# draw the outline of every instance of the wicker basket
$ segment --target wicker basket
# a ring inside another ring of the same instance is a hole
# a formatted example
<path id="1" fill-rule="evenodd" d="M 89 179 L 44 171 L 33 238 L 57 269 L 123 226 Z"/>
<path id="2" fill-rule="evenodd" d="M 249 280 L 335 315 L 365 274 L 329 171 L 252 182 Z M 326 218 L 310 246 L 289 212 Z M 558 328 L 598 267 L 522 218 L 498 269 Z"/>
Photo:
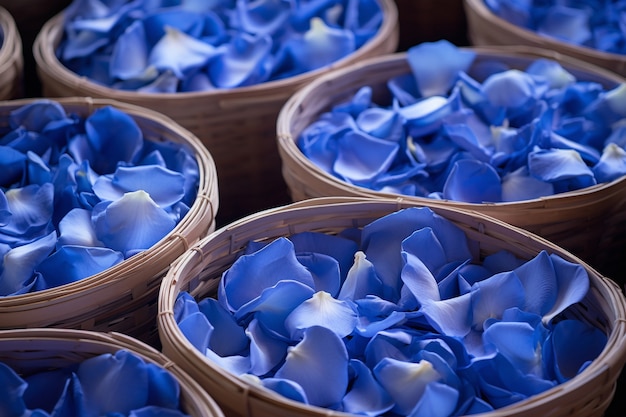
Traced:
<path id="1" fill-rule="evenodd" d="M 23 69 L 24 63 L 22 53 L 22 41 L 15 22 L 11 14 L 4 8 L 0 5 L 0 29 L 3 36 L 3 40 L 0 44 L 0 100 L 14 99 L 21 97 L 23 90 Z"/>
<path id="2" fill-rule="evenodd" d="M 581 257 L 598 269 L 621 281 L 626 281 L 623 271 L 626 263 L 626 176 L 612 182 L 572 192 L 521 202 L 482 204 L 475 204 L 447 201 L 435 202 L 450 207 L 474 210 L 526 229 L 549 240 Z M 295 94 L 286 104 L 280 112 L 277 123 L 278 146 L 283 163 L 283 175 L 294 200 L 327 196 L 396 197 L 397 194 L 384 193 L 351 185 L 325 172 L 309 160 L 297 147 L 296 141 L 302 131 L 333 105 L 349 99 L 361 86 L 372 85 L 375 95 L 387 95 L 386 81 L 390 78 L 410 71 L 404 53 L 375 58 L 319 78 Z M 579 79 L 599 82 L 607 86 L 614 86 L 623 81 L 622 77 L 597 67 L 551 52 L 525 47 L 486 47 L 473 49 L 477 54 L 476 65 L 485 60 L 496 59 L 515 68 L 525 68 L 534 57 L 543 56 L 558 60 Z M 408 199 L 419 202 L 432 201 L 425 198 L 402 196 Z"/>
<path id="3" fill-rule="evenodd" d="M 513 24 L 497 16 L 485 5 L 484 0 L 464 0 L 464 7 L 467 20 L 468 36 L 470 43 L 477 46 L 500 45 L 524 45 L 545 48 L 566 55 L 574 57 L 586 62 L 597 65 L 616 72 L 621 75 L 626 75 L 626 56 L 575 45 L 537 34 L 533 31 Z"/>
<path id="4" fill-rule="evenodd" d="M 218 223 L 223 224 L 256 211 L 289 202 L 289 196 L 280 172 L 280 162 L 275 140 L 275 121 L 281 107 L 295 90 L 334 68 L 343 67 L 370 57 L 395 51 L 398 41 L 398 14 L 393 0 L 381 0 L 384 19 L 378 34 L 358 50 L 328 67 L 285 79 L 237 89 L 195 93 L 153 94 L 121 91 L 102 86 L 80 77 L 63 66 L 56 57 L 55 50 L 63 34 L 63 14 L 58 15 L 44 25 L 34 44 L 34 55 L 36 60 L 44 94 L 51 97 L 75 95 L 79 96 L 106 97 L 153 109 L 167 115 L 199 137 L 214 157 L 218 173 L 221 209 L 218 218 Z"/>
<path id="5" fill-rule="evenodd" d="M 37 292 L 0 298 L 0 309 L 1 313 L 0 329 L 47 327 L 59 327 L 107 332 L 114 331 L 128 334 L 148 343 L 159 342 L 156 329 L 157 297 L 161 278 L 171 262 L 187 250 L 193 243 L 215 229 L 215 215 L 218 205 L 216 170 L 211 155 L 195 136 L 169 119 L 153 111 L 111 100 L 83 98 L 65 98 L 57 100 L 68 112 L 86 116 L 101 107 L 112 105 L 132 116 L 140 127 L 146 140 L 159 141 L 169 141 L 185 144 L 195 154 L 199 167 L 199 182 L 196 199 L 185 216 L 174 229 L 152 247 L 102 272 L 72 283 Z M 0 123 L 6 123 L 8 113 L 32 101 L 28 99 L 0 102 Z"/>
<path id="6" fill-rule="evenodd" d="M 157 350 L 123 334 L 60 329 L 20 329 L 0 331 L 0 362 L 9 366 L 19 374 L 25 376 L 37 372 L 63 368 L 95 356 L 126 350 L 142 358 L 145 362 L 154 364 L 169 371 L 179 384 L 181 408 L 184 412 L 193 417 L 223 417 L 223 413 L 214 400 L 192 379 L 183 371 Z"/>
<path id="7" fill-rule="evenodd" d="M 196 298 L 215 297 L 222 272 L 229 268 L 242 251 L 249 240 L 266 241 L 304 231 L 335 233 L 347 228 L 364 226 L 373 220 L 403 208 L 414 206 L 426 206 L 459 226 L 467 235 L 476 260 L 505 248 L 521 258 L 530 259 L 543 249 L 586 267 L 590 277 L 590 292 L 582 304 L 579 312 L 609 334 L 608 343 L 599 357 L 583 372 L 569 381 L 532 398 L 481 416 L 487 417 L 508 416 L 601 416 L 613 397 L 616 381 L 626 360 L 626 301 L 615 283 L 603 277 L 576 257 L 539 237 L 478 213 L 437 206 L 421 205 L 408 200 L 343 198 L 328 197 L 308 200 L 249 216 L 215 232 L 200 241 L 176 262 L 163 280 L 159 298 L 159 331 L 164 353 L 199 382 L 220 405 L 227 415 L 255 417 L 276 416 L 349 416 L 347 414 L 305 405 L 289 400 L 247 383 L 218 367 L 194 348 L 178 328 L 173 315 L 174 302 L 181 291 L 187 291 Z"/>

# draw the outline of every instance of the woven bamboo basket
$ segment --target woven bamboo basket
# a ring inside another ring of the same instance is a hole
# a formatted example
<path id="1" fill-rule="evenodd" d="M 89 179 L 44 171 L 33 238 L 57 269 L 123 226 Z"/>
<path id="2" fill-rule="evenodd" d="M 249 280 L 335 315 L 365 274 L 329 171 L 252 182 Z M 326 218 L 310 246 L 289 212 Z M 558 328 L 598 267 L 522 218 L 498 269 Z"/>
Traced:
<path id="1" fill-rule="evenodd" d="M 160 94 L 149 94 L 116 90 L 102 86 L 80 77 L 63 66 L 56 57 L 55 50 L 63 34 L 64 15 L 59 14 L 44 25 L 35 42 L 33 50 L 44 95 L 52 97 L 74 95 L 79 96 L 106 97 L 150 108 L 167 115 L 199 137 L 214 157 L 218 173 L 221 209 L 218 218 L 218 223 L 223 224 L 259 210 L 289 202 L 289 196 L 280 172 L 280 162 L 275 140 L 275 121 L 281 107 L 294 91 L 317 77 L 330 71 L 367 58 L 395 51 L 398 43 L 398 14 L 393 0 L 380 0 L 383 13 L 383 22 L 377 35 L 358 50 L 330 66 L 289 78 L 236 89 L 194 93 Z"/>
<path id="2" fill-rule="evenodd" d="M 615 181 L 580 190 L 537 199 L 507 203 L 474 204 L 439 200 L 434 203 L 456 208 L 474 210 L 528 230 L 550 240 L 581 257 L 598 269 L 621 281 L 626 281 L 623 271 L 625 266 L 626 238 L 626 176 Z M 387 94 L 386 82 L 389 78 L 410 72 L 404 53 L 375 58 L 321 77 L 299 91 L 285 104 L 278 117 L 277 128 L 278 146 L 283 165 L 283 175 L 294 200 L 327 196 L 396 197 L 398 194 L 385 193 L 351 185 L 325 172 L 309 160 L 298 148 L 296 142 L 301 132 L 331 106 L 347 100 L 362 86 L 369 85 L 374 89 L 375 101 L 384 100 Z M 542 56 L 557 60 L 580 80 L 596 81 L 608 87 L 624 81 L 620 76 L 595 66 L 555 53 L 534 48 L 520 46 L 516 47 L 494 47 L 472 48 L 477 54 L 475 66 L 487 60 L 496 59 L 514 68 L 525 68 L 534 58 Z M 425 198 L 402 196 L 410 200 L 420 202 L 433 201 Z"/>
<path id="3" fill-rule="evenodd" d="M 123 334 L 61 329 L 17 329 L 0 331 L 0 363 L 6 364 L 23 377 L 36 372 L 58 369 L 73 365 L 89 358 L 104 354 L 111 354 L 121 350 L 126 350 L 140 357 L 147 363 L 151 363 L 169 371 L 179 384 L 181 409 L 191 417 L 223 417 L 222 411 L 213 399 L 187 374 L 157 350 L 135 339 Z"/>
<path id="4" fill-rule="evenodd" d="M 576 58 L 589 63 L 597 65 L 616 72 L 621 75 L 626 75 L 626 56 L 619 54 L 605 52 L 587 47 L 583 47 L 540 35 L 528 29 L 513 24 L 497 16 L 485 5 L 484 0 L 463 0 L 468 30 L 468 37 L 471 44 L 477 46 L 500 45 L 525 45 L 543 48 Z"/>
<path id="5" fill-rule="evenodd" d="M 128 334 L 148 343 L 159 342 L 156 328 L 157 298 L 161 277 L 171 262 L 183 253 L 195 242 L 215 229 L 215 216 L 218 206 L 217 182 L 215 167 L 211 155 L 195 136 L 168 118 L 148 109 L 105 99 L 77 98 L 63 98 L 57 100 L 67 111 L 84 117 L 101 107 L 111 105 L 132 116 L 142 131 L 145 139 L 153 141 L 169 141 L 184 144 L 195 154 L 199 168 L 199 181 L 196 199 L 188 212 L 171 232 L 150 248 L 102 272 L 72 283 L 37 292 L 0 298 L 0 309 L 1 313 L 0 329 L 51 327 L 79 329 L 106 332 L 114 331 Z M 9 112 L 32 101 L 28 99 L 0 102 L 0 123 L 6 123 Z"/>
<path id="6" fill-rule="evenodd" d="M 0 5 L 0 30 L 4 39 L 0 45 L 0 99 L 3 100 L 19 98 L 22 94 L 23 90 L 23 72 L 24 62 L 22 54 L 22 41 L 14 19 L 7 9 Z"/>
<path id="7" fill-rule="evenodd" d="M 626 360 L 625 340 L 626 336 L 626 301 L 615 283 L 603 277 L 580 259 L 540 237 L 480 213 L 460 210 L 454 208 L 417 203 L 406 199 L 380 199 L 328 197 L 308 200 L 249 216 L 220 229 L 201 240 L 175 262 L 163 280 L 159 296 L 158 327 L 164 353 L 199 382 L 220 405 L 227 415 L 252 417 L 287 416 L 299 417 L 344 416 L 348 414 L 301 404 L 247 383 L 218 367 L 193 347 L 178 328 L 173 315 L 174 302 L 181 291 L 187 291 L 198 300 L 208 297 L 215 297 L 221 275 L 243 251 L 248 241 L 269 241 L 299 232 L 310 231 L 332 234 L 348 228 L 361 227 L 378 218 L 403 208 L 417 206 L 429 207 L 435 212 L 454 223 L 466 233 L 476 261 L 503 248 L 524 259 L 530 259 L 543 250 L 557 254 L 570 261 L 584 265 L 590 277 L 591 289 L 577 312 L 609 335 L 608 342 L 601 354 L 586 370 L 569 381 L 536 396 L 499 410 L 480 415 L 486 417 L 523 416 L 559 417 L 564 416 L 601 416 L 613 397 L 617 378 Z"/>

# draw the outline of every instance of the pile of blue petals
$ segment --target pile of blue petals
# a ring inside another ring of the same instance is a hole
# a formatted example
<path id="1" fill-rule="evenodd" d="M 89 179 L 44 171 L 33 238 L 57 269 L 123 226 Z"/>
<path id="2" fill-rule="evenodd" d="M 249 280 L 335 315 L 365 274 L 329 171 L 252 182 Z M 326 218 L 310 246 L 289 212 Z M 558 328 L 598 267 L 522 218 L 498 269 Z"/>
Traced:
<path id="1" fill-rule="evenodd" d="M 301 152 L 321 169 L 347 183 L 377 191 L 471 203 L 522 201 L 580 189 L 614 180 L 626 174 L 626 83 L 607 90 L 598 83 L 576 79 L 557 62 L 544 59 L 533 60 L 525 71 L 512 69 L 498 59 L 476 62 L 476 51 L 458 48 L 446 41 L 415 45 L 406 55 L 411 72 L 385 81 L 391 96 L 390 103 L 380 104 L 372 102 L 372 87 L 364 84 L 348 102 L 336 104 L 303 130 L 297 143 Z"/>
<path id="2" fill-rule="evenodd" d="M 5 119 L 0 132 L 0 296 L 15 295 L 42 290 L 73 282 L 105 270 L 142 251 L 151 247 L 169 233 L 189 210 L 197 194 L 199 171 L 195 156 L 183 144 L 145 140 L 142 131 L 131 116 L 111 106 L 100 108 L 87 117 L 67 113 L 59 103 L 49 100 L 38 100 L 16 109 Z"/>
<path id="3" fill-rule="evenodd" d="M 174 307 L 175 319 L 186 338 L 208 358 L 234 374 L 302 403 L 366 416 L 389 415 L 443 417 L 487 412 L 536 395 L 579 374 L 602 350 L 608 339 L 602 331 L 563 313 L 584 298 L 591 284 L 584 268 L 544 251 L 526 262 L 503 250 L 486 257 L 481 263 L 472 261 L 468 240 L 462 230 L 428 208 L 409 208 L 384 216 L 359 229 L 349 229 L 335 236 L 307 231 L 266 243 L 251 242 L 246 250 L 221 277 L 217 299 L 207 297 L 198 302 L 186 292 L 180 292 Z"/>
<path id="4" fill-rule="evenodd" d="M 506 0 L 485 0 L 486 6 L 497 16 L 513 24 L 535 32 L 540 35 L 575 45 L 586 47 L 609 53 L 626 54 L 626 38 L 622 16 L 626 11 L 626 2 L 622 0 Z"/>
<path id="5" fill-rule="evenodd" d="M 57 56 L 67 68 L 96 82 L 116 89 L 160 93 L 204 91 L 242 87 L 285 78 L 326 66 L 352 53 L 376 35 L 383 21 L 382 10 L 377 0 L 201 0 L 179 1 L 107 0 L 76 0 L 65 10 L 64 37 L 57 50 Z"/>
<path id="6" fill-rule="evenodd" d="M 96 417 L 100 416 L 121 417 L 183 417 L 187 416 L 180 410 L 180 385 L 168 371 L 153 364 L 144 362 L 141 358 L 128 351 L 121 350 L 113 354 L 104 354 L 90 358 L 71 366 L 53 370 L 45 370 L 22 377 L 6 364 L 0 362 L 0 415 L 10 417 Z"/>

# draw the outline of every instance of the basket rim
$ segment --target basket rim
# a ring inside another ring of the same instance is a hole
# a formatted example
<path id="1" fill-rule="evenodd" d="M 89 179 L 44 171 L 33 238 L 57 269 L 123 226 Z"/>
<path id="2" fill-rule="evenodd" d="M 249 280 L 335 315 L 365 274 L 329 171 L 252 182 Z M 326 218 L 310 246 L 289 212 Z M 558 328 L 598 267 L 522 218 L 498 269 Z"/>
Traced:
<path id="1" fill-rule="evenodd" d="M 51 100 L 60 104 L 65 108 L 69 106 L 80 106 L 90 114 L 98 108 L 111 105 L 125 112 L 135 119 L 142 119 L 154 122 L 186 140 L 183 144 L 193 151 L 199 170 L 199 175 L 197 195 L 188 212 L 171 231 L 151 247 L 101 272 L 67 284 L 31 293 L 0 297 L 0 308 L 19 307 L 23 309 L 36 309 L 53 304 L 61 303 L 67 300 L 82 297 L 86 288 L 93 290 L 113 287 L 128 278 L 122 273 L 136 269 L 146 260 L 158 259 L 163 251 L 174 250 L 183 254 L 194 242 L 188 241 L 186 234 L 204 222 L 203 218 L 210 219 L 207 228 L 212 228 L 215 223 L 215 217 L 219 205 L 217 193 L 217 175 L 213 159 L 208 150 L 195 135 L 166 116 L 155 111 L 136 105 L 105 98 L 79 97 L 62 97 L 64 98 L 42 98 L 46 100 Z M 41 98 L 25 98 L 21 99 L 0 101 L 0 108 L 16 108 L 43 99 Z"/>
<path id="2" fill-rule="evenodd" d="M 30 329 L 16 329 L 4 330 L 0 332 L 0 358 L 3 353 L 2 346 L 17 341 L 28 343 L 23 347 L 29 351 L 44 350 L 45 346 L 51 342 L 55 342 L 67 345 L 70 351 L 74 351 L 78 344 L 102 347 L 112 352 L 116 350 L 127 350 L 140 357 L 145 361 L 154 364 L 171 373 L 175 378 L 181 387 L 185 389 L 196 398 L 206 411 L 211 412 L 212 417 L 225 417 L 222 411 L 215 401 L 200 385 L 175 363 L 153 347 L 137 339 L 122 333 L 112 332 L 105 333 L 78 329 L 44 328 L 34 328 Z"/>
<path id="3" fill-rule="evenodd" d="M 609 182 L 598 184 L 581 189 L 532 199 L 508 202 L 468 203 L 445 199 L 435 200 L 424 197 L 411 196 L 373 190 L 344 182 L 321 169 L 302 153 L 296 144 L 297 138 L 292 134 L 290 124 L 291 120 L 302 104 L 304 99 L 314 91 L 338 78 L 348 77 L 355 72 L 365 67 L 375 67 L 390 63 L 394 64 L 405 65 L 407 55 L 406 51 L 373 57 L 323 75 L 297 90 L 287 101 L 278 114 L 276 131 L 278 144 L 282 159 L 290 158 L 302 165 L 320 181 L 362 196 L 389 198 L 396 198 L 400 197 L 421 202 L 443 203 L 460 209 L 479 210 L 486 207 L 490 207 L 506 209 L 517 209 L 549 206 L 555 199 L 561 201 L 603 191 L 616 192 L 616 188 L 626 188 L 626 175 Z M 570 66 L 578 70 L 589 71 L 612 82 L 619 83 L 626 83 L 626 78 L 609 70 L 557 52 L 552 50 L 547 51 L 535 47 L 519 45 L 499 46 L 461 47 L 460 50 L 470 50 L 476 52 L 479 57 L 503 57 L 512 56 L 525 58 L 542 57 L 557 60 L 566 66 Z"/>
<path id="4" fill-rule="evenodd" d="M 63 34 L 64 10 L 45 22 L 34 41 L 32 51 L 37 67 L 37 71 L 49 74 L 55 73 L 54 78 L 62 78 L 63 83 L 79 88 L 89 95 L 109 97 L 123 101 L 130 101 L 142 98 L 160 100 L 183 100 L 212 97 L 219 98 L 225 96 L 245 99 L 249 94 L 263 92 L 268 94 L 279 93 L 286 88 L 306 83 L 324 73 L 341 67 L 353 61 L 357 61 L 368 54 L 380 44 L 387 42 L 390 36 L 395 37 L 397 45 L 398 31 L 397 23 L 398 17 L 398 10 L 394 0 L 377 0 L 383 12 L 383 20 L 377 34 L 358 49 L 327 66 L 286 78 L 232 89 L 218 89 L 201 92 L 147 93 L 119 90 L 96 83 L 84 76 L 79 76 L 65 67 L 56 56 L 55 49 Z"/>
<path id="5" fill-rule="evenodd" d="M 479 417 L 505 417 L 516 413 L 531 412 L 538 405 L 554 401 L 553 395 L 566 390 L 580 389 L 587 380 L 602 378 L 604 386 L 609 379 L 614 383 L 619 373 L 610 368 L 613 362 L 621 370 L 626 362 L 626 349 L 619 349 L 626 341 L 626 299 L 617 284 L 610 279 L 603 276 L 575 255 L 539 236 L 479 212 L 429 204 L 422 204 L 404 199 L 348 197 L 319 197 L 297 202 L 244 217 L 207 235 L 173 263 L 162 281 L 158 299 L 159 313 L 157 317 L 157 325 L 165 353 L 171 358 L 180 358 L 205 376 L 212 372 L 236 388 L 238 393 L 245 392 L 247 398 L 256 395 L 262 401 L 272 405 L 289 406 L 292 412 L 301 412 L 305 415 L 348 417 L 352 414 L 330 410 L 320 407 L 308 405 L 283 397 L 267 389 L 250 383 L 229 373 L 203 355 L 183 335 L 174 319 L 173 306 L 182 284 L 189 278 L 182 275 L 191 271 L 200 272 L 196 267 L 204 265 L 203 246 L 216 239 L 230 236 L 232 254 L 232 239 L 238 228 L 250 226 L 254 227 L 257 222 L 269 218 L 284 225 L 283 213 L 293 214 L 316 210 L 331 211 L 338 207 L 354 207 L 361 210 L 385 207 L 392 211 L 408 207 L 428 207 L 444 217 L 452 213 L 467 218 L 479 219 L 481 224 L 511 231 L 520 241 L 532 240 L 540 244 L 541 248 L 560 255 L 565 259 L 582 265 L 589 275 L 593 286 L 599 288 L 609 299 L 611 310 L 617 315 L 603 351 L 587 368 L 570 380 L 516 403 L 485 413 L 475 415 Z M 276 236 L 265 236 L 270 239 Z"/>
<path id="6" fill-rule="evenodd" d="M 580 45 L 576 45 L 545 36 L 541 36 L 531 30 L 515 25 L 496 15 L 485 5 L 483 0 L 464 0 L 466 6 L 466 10 L 470 9 L 483 19 L 489 19 L 502 31 L 511 32 L 522 38 L 527 38 L 538 44 L 545 44 L 545 48 L 553 50 L 559 48 L 564 50 L 570 54 L 578 54 L 583 53 L 595 58 L 605 60 L 611 60 L 626 63 L 626 55 L 602 51 L 597 49 Z"/>

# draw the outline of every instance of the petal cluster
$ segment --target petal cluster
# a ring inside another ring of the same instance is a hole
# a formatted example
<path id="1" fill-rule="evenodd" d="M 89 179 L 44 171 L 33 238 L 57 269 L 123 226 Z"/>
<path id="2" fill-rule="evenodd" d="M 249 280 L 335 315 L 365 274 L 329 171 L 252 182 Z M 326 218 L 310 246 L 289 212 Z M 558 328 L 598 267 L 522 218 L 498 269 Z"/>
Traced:
<path id="1" fill-rule="evenodd" d="M 94 356 L 72 366 L 57 369 L 41 371 L 22 377 L 6 364 L 0 362 L 0 414 L 4 416 L 73 417 L 102 416 L 107 415 L 156 417 L 160 416 L 185 417 L 186 415 L 180 408 L 180 385 L 169 372 L 125 350 L 120 350 L 114 353 Z"/>
<path id="2" fill-rule="evenodd" d="M 382 9 L 377 0 L 217 0 L 204 2 L 159 0 L 146 2 L 95 2 L 74 0 L 65 11 L 64 36 L 55 53 L 65 66 L 77 74 L 113 88 L 133 91 L 167 93 L 237 88 L 285 78 L 327 66 L 355 51 L 375 36 L 382 23 Z"/>
<path id="3" fill-rule="evenodd" d="M 57 102 L 50 100 L 36 100 L 15 110 L 9 115 L 0 136 L 0 296 L 15 295 L 54 287 L 76 281 L 104 270 L 143 250 L 148 249 L 168 234 L 188 211 L 196 196 L 199 173 L 197 163 L 191 151 L 182 145 L 171 142 L 159 143 L 145 140 L 142 131 L 131 116 L 113 107 L 102 107 L 86 117 L 69 113 Z"/>
<path id="4" fill-rule="evenodd" d="M 195 300 L 188 292 L 180 292 L 173 311 L 180 330 L 197 349 L 224 369 L 291 399 L 319 407 L 369 416 L 458 416 L 486 412 L 520 401 L 574 377 L 603 350 L 608 336 L 567 311 L 584 299 L 590 286 L 585 268 L 544 251 L 526 262 L 503 250 L 478 261 L 471 256 L 470 244 L 462 229 L 427 208 L 409 208 L 384 216 L 359 229 L 331 235 L 307 231 L 263 243 L 253 242 L 222 276 L 217 297 Z"/>
<path id="5" fill-rule="evenodd" d="M 376 191 L 472 203 L 512 202 L 532 199 L 585 188 L 600 183 L 612 181 L 626 175 L 626 142 L 623 138 L 626 112 L 626 86 L 605 87 L 597 82 L 578 80 L 557 62 L 545 59 L 534 60 L 523 70 L 510 68 L 499 60 L 475 62 L 475 52 L 458 48 L 446 41 L 419 44 L 408 50 L 406 55 L 411 72 L 386 80 L 389 94 L 389 102 L 373 102 L 371 85 L 363 85 L 349 101 L 335 104 L 305 128 L 297 139 L 297 144 L 302 153 L 320 168 L 344 182 Z"/>

